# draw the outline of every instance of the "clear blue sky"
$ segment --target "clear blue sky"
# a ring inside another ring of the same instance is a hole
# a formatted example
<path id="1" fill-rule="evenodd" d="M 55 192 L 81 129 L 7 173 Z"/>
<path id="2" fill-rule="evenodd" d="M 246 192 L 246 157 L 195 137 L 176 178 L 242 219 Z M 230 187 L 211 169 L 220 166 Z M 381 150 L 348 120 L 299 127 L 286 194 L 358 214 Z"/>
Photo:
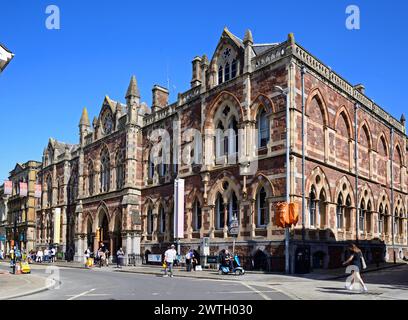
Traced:
<path id="1" fill-rule="evenodd" d="M 288 32 L 294 32 L 297 41 L 353 84 L 364 83 L 368 95 L 398 119 L 407 109 L 405 90 L 408 65 L 405 59 L 407 53 L 408 9 L 407 1 L 360 1 L 356 0 L 262 1 L 151 1 L 57 0 L 41 1 L 14 0 L 0 2 L 0 41 L 15 53 L 15 58 L 0 77 L 1 138 L 0 143 L 0 184 L 16 163 L 31 159 L 40 160 L 49 137 L 72 143 L 78 143 L 78 124 L 82 108 L 86 106 L 92 119 L 99 111 L 104 95 L 123 101 L 131 74 L 137 75 L 143 101 L 151 103 L 151 90 L 154 84 L 167 85 L 167 74 L 170 79 L 171 101 L 175 100 L 177 93 L 188 89 L 191 78 L 191 61 L 194 56 L 205 54 L 211 57 L 224 26 L 242 39 L 247 28 L 252 30 L 256 43 L 285 41 Z M 346 7 L 351 4 L 359 5 L 361 12 L 361 30 L 351 32 L 345 28 Z M 49 30 L 45 28 L 46 7 L 51 4 L 58 5 L 61 11 L 61 30 Z"/>

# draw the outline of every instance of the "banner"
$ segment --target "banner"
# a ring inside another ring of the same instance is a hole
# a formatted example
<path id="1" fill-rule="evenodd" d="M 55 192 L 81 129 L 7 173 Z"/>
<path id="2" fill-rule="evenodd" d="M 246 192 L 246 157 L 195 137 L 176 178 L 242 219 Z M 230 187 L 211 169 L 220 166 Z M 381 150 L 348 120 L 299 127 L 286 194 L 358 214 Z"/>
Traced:
<path id="1" fill-rule="evenodd" d="M 7 180 L 5 181 L 4 182 L 4 194 L 7 195 L 12 195 L 12 181 Z"/>
<path id="2" fill-rule="evenodd" d="M 54 242 L 55 244 L 59 244 L 60 240 L 60 233 L 61 225 L 60 227 L 61 219 L 61 210 L 60 208 L 56 208 L 54 211 Z"/>
<path id="3" fill-rule="evenodd" d="M 21 182 L 19 184 L 19 195 L 23 197 L 26 197 L 28 193 L 28 188 L 27 183 Z"/>
<path id="4" fill-rule="evenodd" d="M 175 201 L 174 208 L 174 238 L 176 239 L 180 239 L 184 238 L 184 179 L 176 179 L 174 183 L 174 197 Z"/>
<path id="5" fill-rule="evenodd" d="M 35 196 L 33 197 L 37 198 L 41 198 L 42 188 L 41 189 L 41 184 L 35 184 Z"/>

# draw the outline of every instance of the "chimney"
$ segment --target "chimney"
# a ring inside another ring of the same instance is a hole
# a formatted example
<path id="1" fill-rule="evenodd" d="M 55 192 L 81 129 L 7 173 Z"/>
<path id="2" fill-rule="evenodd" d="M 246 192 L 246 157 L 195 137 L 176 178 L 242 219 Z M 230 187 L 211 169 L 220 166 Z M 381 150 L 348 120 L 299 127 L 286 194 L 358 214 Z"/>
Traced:
<path id="1" fill-rule="evenodd" d="M 355 86 L 353 87 L 358 91 L 363 94 L 365 94 L 365 86 L 362 84 L 358 84 Z"/>
<path id="2" fill-rule="evenodd" d="M 196 56 L 193 60 L 192 63 L 193 70 L 192 71 L 192 77 L 191 86 L 192 88 L 197 86 L 201 84 L 201 72 L 200 68 L 201 62 L 202 61 L 201 57 Z"/>
<path id="3" fill-rule="evenodd" d="M 165 88 L 162 87 L 158 85 L 154 85 L 153 89 L 152 90 L 152 112 L 155 112 L 166 107 L 168 105 L 169 91 Z"/>

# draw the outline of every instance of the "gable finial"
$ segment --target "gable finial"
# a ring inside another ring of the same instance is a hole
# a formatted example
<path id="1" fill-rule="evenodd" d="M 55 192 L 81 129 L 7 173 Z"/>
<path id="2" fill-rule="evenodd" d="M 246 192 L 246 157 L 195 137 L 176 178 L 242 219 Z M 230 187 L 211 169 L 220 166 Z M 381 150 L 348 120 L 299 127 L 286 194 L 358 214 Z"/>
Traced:
<path id="1" fill-rule="evenodd" d="M 140 94 L 137 83 L 136 77 L 133 75 L 131 78 L 127 91 L 125 98 L 127 99 L 130 97 L 135 97 L 140 98 Z"/>

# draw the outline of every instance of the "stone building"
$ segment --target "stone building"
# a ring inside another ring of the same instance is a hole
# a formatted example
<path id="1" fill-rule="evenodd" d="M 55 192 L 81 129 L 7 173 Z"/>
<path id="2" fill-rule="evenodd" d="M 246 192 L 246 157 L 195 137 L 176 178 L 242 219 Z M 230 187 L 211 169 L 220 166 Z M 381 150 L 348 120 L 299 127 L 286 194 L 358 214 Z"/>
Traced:
<path id="1" fill-rule="evenodd" d="M 290 229 L 290 247 L 292 272 L 294 268 L 297 249 L 300 245 L 309 245 L 311 265 L 315 268 L 339 267 L 348 242 L 358 240 L 369 261 L 378 254 L 387 260 L 398 259 L 408 255 L 407 230 L 408 187 L 407 180 L 407 139 L 404 116 L 398 121 L 367 97 L 362 85 L 353 86 L 299 45 L 291 34 L 281 43 L 256 44 L 249 29 L 242 41 L 225 28 L 210 60 L 206 55 L 193 58 L 191 89 L 179 95 L 176 102 L 170 104 L 168 90 L 156 84 L 152 90 L 152 107 L 142 103 L 135 76 L 131 80 L 123 103 L 105 96 L 99 114 L 91 123 L 85 107 L 79 123 L 79 144 L 71 145 L 51 139 L 45 149 L 39 179 L 42 184 L 42 200 L 37 213 L 37 245 L 60 243 L 63 251 L 74 250 L 76 259 L 81 260 L 86 246 L 96 249 L 102 241 L 113 253 L 121 245 L 127 254 L 161 253 L 173 242 L 174 204 L 174 178 L 185 179 L 184 238 L 180 240 L 182 253 L 191 248 L 200 253 L 202 238 L 209 237 L 211 255 L 225 248 L 232 249 L 232 240 L 227 227 L 234 216 L 238 218 L 240 228 L 235 247 L 247 268 L 281 270 L 284 266 L 284 230 L 276 224 L 276 204 L 285 200 L 288 185 L 290 200 L 301 205 L 303 194 L 305 209 L 298 224 Z M 60 239 L 54 239 L 48 229 L 55 226 L 54 216 L 60 213 Z M 305 132 L 302 140 L 302 118 Z M 289 156 L 287 161 L 287 132 Z"/>
<path id="2" fill-rule="evenodd" d="M 22 249 L 31 250 L 36 248 L 36 209 L 39 204 L 39 199 L 35 197 L 35 185 L 38 184 L 38 173 L 41 168 L 41 162 L 33 161 L 29 161 L 25 163 L 17 163 L 15 167 L 10 173 L 9 179 L 12 183 L 12 194 L 8 196 L 4 195 L 3 200 L 4 201 L 6 218 L 5 230 L 6 234 L 6 250 L 7 252 L 15 245 Z"/>

